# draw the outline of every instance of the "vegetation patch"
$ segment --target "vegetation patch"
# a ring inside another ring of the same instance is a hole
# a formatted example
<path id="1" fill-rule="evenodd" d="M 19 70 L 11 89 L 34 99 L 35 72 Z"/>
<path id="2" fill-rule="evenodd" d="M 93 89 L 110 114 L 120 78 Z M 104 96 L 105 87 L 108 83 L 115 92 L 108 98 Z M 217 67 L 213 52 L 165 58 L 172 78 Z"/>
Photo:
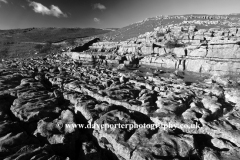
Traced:
<path id="1" fill-rule="evenodd" d="M 1 60 L 2 58 L 6 58 L 8 56 L 8 52 L 9 52 L 8 48 L 4 48 L 4 49 L 0 51 L 0 56 Z"/>
<path id="2" fill-rule="evenodd" d="M 41 44 L 37 44 L 34 48 L 41 54 L 48 54 L 53 53 L 58 51 L 61 47 L 60 45 L 54 45 L 50 42 L 47 42 L 47 43 L 43 45 Z"/>
<path id="3" fill-rule="evenodd" d="M 76 44 L 76 42 L 74 38 L 73 38 L 66 40 L 66 43 L 71 46 L 77 45 Z"/>

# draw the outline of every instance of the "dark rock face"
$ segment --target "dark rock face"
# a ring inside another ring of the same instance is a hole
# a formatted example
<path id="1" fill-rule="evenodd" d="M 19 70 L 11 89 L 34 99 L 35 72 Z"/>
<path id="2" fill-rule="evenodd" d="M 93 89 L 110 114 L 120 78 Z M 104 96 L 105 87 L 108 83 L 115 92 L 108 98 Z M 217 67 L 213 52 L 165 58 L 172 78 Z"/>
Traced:
<path id="1" fill-rule="evenodd" d="M 214 77 L 189 83 L 184 82 L 182 72 L 172 72 L 157 70 L 145 73 L 139 69 L 122 72 L 100 63 L 94 66 L 80 65 L 66 55 L 48 55 L 44 58 L 28 59 L 6 60 L 2 66 L 6 68 L 0 70 L 0 159 L 44 159 L 87 160 L 91 159 L 98 160 L 141 160 L 150 159 L 154 160 L 163 159 L 194 159 L 198 160 L 213 159 L 219 160 L 228 159 L 240 159 L 239 149 L 240 145 L 239 81 L 225 78 Z M 135 57 L 126 56 L 125 64 L 133 62 Z M 169 73 L 168 77 L 163 75 Z"/>
<path id="2" fill-rule="evenodd" d="M 75 52 L 82 52 L 89 49 L 90 46 L 94 43 L 98 42 L 100 39 L 98 38 L 94 38 L 96 39 L 91 40 L 83 45 L 75 48 L 70 51 Z"/>

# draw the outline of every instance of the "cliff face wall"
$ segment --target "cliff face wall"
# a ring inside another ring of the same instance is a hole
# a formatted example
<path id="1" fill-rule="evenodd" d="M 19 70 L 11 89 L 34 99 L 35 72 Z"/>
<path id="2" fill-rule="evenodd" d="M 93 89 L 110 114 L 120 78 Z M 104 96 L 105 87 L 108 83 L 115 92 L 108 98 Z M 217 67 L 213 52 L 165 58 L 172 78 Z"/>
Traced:
<path id="1" fill-rule="evenodd" d="M 119 55 L 140 55 L 144 57 L 139 63 L 160 67 L 203 73 L 217 74 L 220 75 L 235 74 L 240 72 L 240 28 L 234 28 L 222 29 L 218 28 L 204 29 L 197 30 L 196 26 L 170 26 L 172 27 L 161 28 L 157 28 L 152 32 L 148 32 L 136 38 L 133 38 L 127 41 L 119 42 L 101 42 L 95 43 L 89 48 L 91 50 L 104 53 L 104 52 L 108 52 Z M 176 43 L 169 46 L 169 41 Z"/>
<path id="2" fill-rule="evenodd" d="M 216 44 L 205 46 L 201 46 L 193 49 L 191 48 L 175 48 L 173 51 L 175 57 L 169 56 L 162 57 L 158 56 L 154 57 L 152 56 L 148 56 L 144 57 L 141 61 L 142 64 L 146 64 L 168 68 L 172 68 L 182 70 L 204 73 L 216 74 L 223 75 L 239 73 L 240 71 L 240 54 L 239 45 L 236 43 L 229 44 L 225 43 L 220 44 Z"/>

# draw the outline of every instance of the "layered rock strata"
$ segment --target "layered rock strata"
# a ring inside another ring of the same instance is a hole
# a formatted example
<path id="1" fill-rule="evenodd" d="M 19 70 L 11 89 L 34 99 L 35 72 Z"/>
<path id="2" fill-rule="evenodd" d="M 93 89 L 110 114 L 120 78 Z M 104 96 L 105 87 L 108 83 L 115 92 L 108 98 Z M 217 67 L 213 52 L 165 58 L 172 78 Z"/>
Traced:
<path id="1" fill-rule="evenodd" d="M 152 74 L 139 70 L 133 70 L 121 72 L 116 68 L 109 68 L 104 65 L 99 64 L 92 66 L 80 64 L 63 54 L 56 54 L 41 58 L 7 60 L 1 65 L 6 68 L 0 70 L 0 109 L 1 159 L 84 159 L 115 160 L 176 159 L 215 159 L 219 160 L 228 159 L 239 159 L 240 142 L 239 89 L 239 81 L 225 78 L 214 77 L 189 83 L 185 82 L 180 72 L 171 72 L 167 77 L 163 71 L 154 70 Z M 131 56 L 123 55 L 130 60 Z M 86 127 L 90 125 L 96 127 Z"/>
<path id="2" fill-rule="evenodd" d="M 197 29 L 196 26 L 183 26 L 180 25 L 176 26 L 170 26 L 163 28 L 157 27 L 154 31 L 145 33 L 136 38 L 133 38 L 127 41 L 119 42 L 102 42 L 94 43 L 90 48 L 89 52 L 93 52 L 92 55 L 97 52 L 103 55 L 107 52 L 123 57 L 127 54 L 128 55 L 141 57 L 140 59 L 140 64 L 144 64 L 154 66 L 194 72 L 203 73 L 226 75 L 239 73 L 240 63 L 239 57 L 240 53 L 239 49 L 240 41 L 240 28 L 231 28 L 223 29 L 219 28 L 203 29 Z M 104 56 L 106 60 L 110 59 L 109 56 Z"/>

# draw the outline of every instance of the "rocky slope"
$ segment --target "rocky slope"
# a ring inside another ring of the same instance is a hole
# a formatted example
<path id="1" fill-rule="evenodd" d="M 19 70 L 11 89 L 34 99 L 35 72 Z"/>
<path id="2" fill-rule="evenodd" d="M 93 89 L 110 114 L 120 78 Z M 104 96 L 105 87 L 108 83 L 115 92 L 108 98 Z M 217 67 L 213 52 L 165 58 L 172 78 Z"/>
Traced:
<path id="1" fill-rule="evenodd" d="M 199 29 L 195 26 L 178 24 L 176 25 L 170 25 L 166 27 L 157 27 L 151 32 L 147 32 L 135 38 L 132 38 L 126 41 L 116 42 L 108 42 L 106 41 L 95 43 L 91 46 L 89 52 L 93 52 L 93 55 L 97 55 L 102 52 L 102 55 L 106 56 L 106 52 L 111 54 L 113 58 L 115 54 L 116 60 L 121 56 L 124 60 L 126 56 L 135 57 L 140 60 L 140 64 L 150 65 L 151 66 L 169 68 L 184 71 L 188 71 L 207 74 L 228 75 L 235 75 L 239 73 L 240 65 L 240 28 L 224 28 Z M 110 58 L 108 57 L 104 59 Z"/>
<path id="2" fill-rule="evenodd" d="M 189 24 L 196 25 L 200 29 L 206 29 L 215 28 L 217 27 L 222 28 L 239 27 L 240 25 L 240 14 L 218 15 L 195 14 L 191 14 L 187 15 L 170 15 L 166 16 L 162 15 L 154 17 L 144 19 L 144 20 L 131 24 L 120 29 L 114 32 L 109 32 L 102 38 L 108 41 L 112 41 L 116 42 L 120 41 L 124 41 L 134 37 L 136 37 L 146 32 L 150 32 L 155 28 L 161 26 L 165 27 L 166 26 L 173 24 L 173 25 L 180 24 Z"/>
<path id="3" fill-rule="evenodd" d="M 122 72 L 115 68 L 110 68 L 92 55 L 67 52 L 63 54 L 55 54 L 42 58 L 34 58 L 7 60 L 1 63 L 0 78 L 0 146 L 0 157 L 5 160 L 16 159 L 49 159 L 74 159 L 122 160 L 169 159 L 180 160 L 184 159 L 209 160 L 222 160 L 227 159 L 236 160 L 240 159 L 240 116 L 239 99 L 240 95 L 239 82 L 228 79 L 213 77 L 201 82 L 187 83 L 182 79 L 179 72 L 171 73 L 169 77 L 162 76 L 162 70 L 154 70 L 153 74 L 144 73 L 140 70 Z M 160 126 L 154 128 L 148 127 L 135 128 L 125 127 L 88 129 L 77 127 L 66 127 L 70 124 L 73 126 L 77 124 L 96 124 L 147 125 L 171 124 L 175 126 L 170 128 Z M 83 55 L 88 55 L 95 65 L 84 65 L 77 61 Z M 131 56 L 125 55 L 128 60 L 121 60 L 125 63 L 132 62 L 135 58 Z M 200 127 L 182 127 L 182 125 L 189 126 L 194 124 Z M 111 53 L 105 56 L 110 57 Z"/>

